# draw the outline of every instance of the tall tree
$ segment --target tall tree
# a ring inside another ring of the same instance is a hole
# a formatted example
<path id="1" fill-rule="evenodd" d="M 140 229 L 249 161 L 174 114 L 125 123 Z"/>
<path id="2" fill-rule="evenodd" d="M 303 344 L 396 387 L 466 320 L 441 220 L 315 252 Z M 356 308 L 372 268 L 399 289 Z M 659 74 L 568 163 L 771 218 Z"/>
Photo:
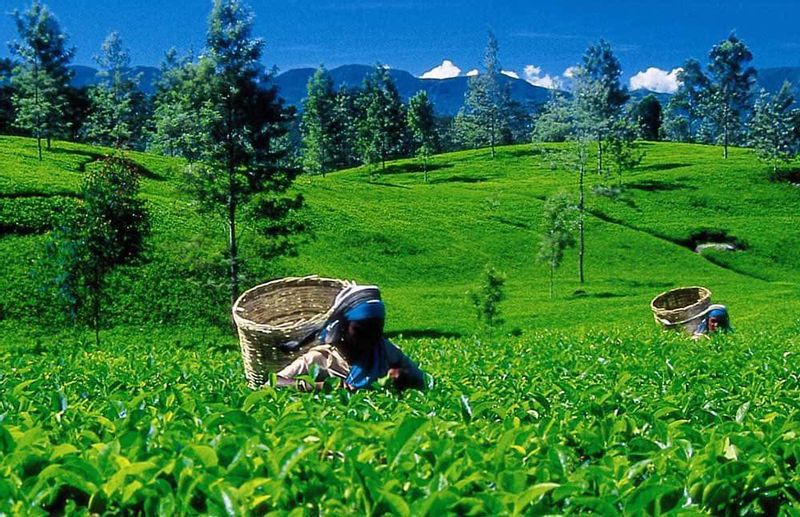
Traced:
<path id="1" fill-rule="evenodd" d="M 500 79 L 502 69 L 498 57 L 499 46 L 494 33 L 489 31 L 484 57 L 483 70 L 480 74 L 470 77 L 464 103 L 456 119 L 462 138 L 475 147 L 490 146 L 492 159 L 495 155 L 495 149 L 507 127 L 510 102 L 510 93 L 507 86 L 502 85 Z"/>
<path id="2" fill-rule="evenodd" d="M 289 166 L 283 141 L 294 113 L 284 107 L 276 88 L 269 86 L 261 65 L 263 41 L 252 36 L 253 15 L 250 9 L 238 0 L 215 0 L 209 19 L 206 49 L 199 61 L 191 88 L 192 103 L 202 115 L 202 132 L 198 141 L 200 150 L 198 165 L 189 169 L 190 186 L 205 211 L 221 215 L 227 228 L 227 245 L 231 302 L 235 302 L 239 294 L 240 264 L 238 225 L 243 218 L 267 239 L 267 245 L 260 249 L 268 257 L 289 251 L 293 243 L 292 236 L 302 229 L 302 222 L 294 215 L 302 205 L 302 195 L 286 195 L 300 169 Z"/>
<path id="3" fill-rule="evenodd" d="M 780 161 L 787 162 L 797 155 L 799 142 L 794 130 L 794 122 L 800 111 L 792 108 L 795 100 L 791 92 L 792 88 L 790 82 L 784 82 L 780 91 L 772 96 L 763 89 L 755 105 L 753 117 L 750 123 L 750 143 L 761 160 L 771 165 L 773 174 L 777 174 L 777 168 Z"/>
<path id="4" fill-rule="evenodd" d="M 6 58 L 0 58 L 0 134 L 7 134 L 11 133 L 13 127 L 14 121 L 13 90 L 11 82 L 12 73 L 15 67 L 13 60 Z"/>
<path id="5" fill-rule="evenodd" d="M 320 66 L 309 80 L 307 87 L 307 95 L 303 103 L 303 110 L 301 126 L 303 166 L 306 172 L 313 174 L 320 174 L 324 175 L 335 167 L 335 152 L 333 148 L 335 139 L 335 115 L 334 111 L 336 98 L 331 78 L 324 66 Z"/>
<path id="6" fill-rule="evenodd" d="M 752 91 L 756 76 L 756 70 L 749 65 L 753 57 L 751 51 L 733 32 L 729 37 L 713 47 L 709 54 L 709 69 L 710 84 L 705 99 L 705 111 L 708 118 L 712 121 L 723 144 L 723 156 L 727 159 L 729 145 L 740 141 L 740 134 L 745 118 L 750 115 Z"/>
<path id="7" fill-rule="evenodd" d="M 189 162 L 190 167 L 200 160 L 203 150 L 210 146 L 208 128 L 217 117 L 209 99 L 208 85 L 204 83 L 200 73 L 200 66 L 188 57 L 179 57 L 176 49 L 171 49 L 166 55 L 160 69 L 159 79 L 153 101 L 152 133 L 150 137 L 150 146 L 155 150 L 169 156 L 181 156 Z"/>
<path id="8" fill-rule="evenodd" d="M 386 160 L 398 155 L 406 148 L 407 139 L 406 113 L 396 86 L 387 68 L 379 64 L 365 80 L 363 91 L 359 99 L 361 114 L 359 122 L 359 147 L 363 162 L 369 165 L 379 163 L 384 171 Z"/>
<path id="9" fill-rule="evenodd" d="M 614 55 L 610 44 L 602 38 L 597 44 L 591 45 L 583 55 L 582 62 L 574 78 L 574 105 L 581 113 L 578 119 L 590 129 L 597 146 L 597 174 L 605 174 L 603 159 L 604 144 L 607 134 L 614 122 L 622 113 L 622 108 L 630 97 L 627 90 L 620 81 L 622 71 L 620 63 Z"/>
<path id="10" fill-rule="evenodd" d="M 333 112 L 331 132 L 334 136 L 332 143 L 333 162 L 338 169 L 352 166 L 358 163 L 359 158 L 358 147 L 358 141 L 359 121 L 361 117 L 359 110 L 357 94 L 345 88 L 341 87 L 336 93 L 333 103 Z"/>
<path id="11" fill-rule="evenodd" d="M 690 142 L 697 141 L 704 117 L 704 98 L 708 90 L 710 83 L 699 62 L 694 59 L 688 59 L 677 75 L 679 85 L 677 90 L 670 99 L 664 114 L 664 134 L 671 141 Z"/>
<path id="12" fill-rule="evenodd" d="M 553 91 L 550 98 L 547 103 L 542 106 L 536 116 L 532 133 L 532 140 L 535 142 L 564 142 L 569 138 L 572 130 L 572 119 L 570 102 L 565 95 L 555 91 Z"/>
<path id="13" fill-rule="evenodd" d="M 13 13 L 20 41 L 13 42 L 10 46 L 12 53 L 20 59 L 15 71 L 13 81 L 15 92 L 13 99 L 16 112 L 16 124 L 21 128 L 31 132 L 37 139 L 38 156 L 41 161 L 41 140 L 45 138 L 49 150 L 52 137 L 61 135 L 64 131 L 63 114 L 67 102 L 66 93 L 73 73 L 66 67 L 74 54 L 74 49 L 67 46 L 67 37 L 62 30 L 58 21 L 49 9 L 38 0 L 34 0 L 30 8 L 24 14 L 17 11 Z"/>
<path id="14" fill-rule="evenodd" d="M 87 139 L 93 143 L 121 148 L 128 148 L 133 136 L 134 124 L 134 97 L 140 77 L 131 75 L 129 51 L 124 48 L 122 40 L 118 32 L 114 31 L 107 36 L 102 46 L 102 53 L 94 58 L 99 66 L 100 83 L 89 91 L 92 107 L 92 111 L 85 124 Z"/>
<path id="15" fill-rule="evenodd" d="M 655 141 L 659 140 L 662 120 L 662 107 L 660 101 L 654 95 L 650 94 L 643 98 L 636 106 L 634 112 L 634 116 L 638 132 L 638 136 L 644 140 Z"/>
<path id="16" fill-rule="evenodd" d="M 436 122 L 433 109 L 433 105 L 431 104 L 425 91 L 420 91 L 415 96 L 410 99 L 408 113 L 408 122 L 412 135 L 416 149 L 416 155 L 423 165 L 424 182 L 428 183 L 428 170 L 427 165 L 430 158 L 438 149 L 438 135 L 436 131 Z"/>
<path id="17" fill-rule="evenodd" d="M 547 198 L 544 207 L 540 245 L 537 260 L 548 265 L 550 273 L 549 291 L 551 300 L 554 295 L 554 282 L 555 272 L 561 264 L 566 249 L 575 245 L 573 233 L 575 225 L 577 208 L 566 193 L 558 193 Z"/>

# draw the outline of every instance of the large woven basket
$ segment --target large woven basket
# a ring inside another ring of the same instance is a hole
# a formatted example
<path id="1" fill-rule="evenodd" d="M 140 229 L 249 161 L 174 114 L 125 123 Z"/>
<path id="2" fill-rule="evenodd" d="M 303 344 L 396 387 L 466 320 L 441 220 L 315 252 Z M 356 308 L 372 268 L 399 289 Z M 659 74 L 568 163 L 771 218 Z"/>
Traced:
<path id="1" fill-rule="evenodd" d="M 666 328 L 682 328 L 691 333 L 695 331 L 700 321 L 700 317 L 711 304 L 711 292 L 703 287 L 694 286 L 674 289 L 660 294 L 651 301 L 651 308 L 656 322 Z"/>
<path id="2" fill-rule="evenodd" d="M 297 353 L 288 355 L 276 348 L 279 344 L 304 338 L 321 328 L 330 315 L 335 297 L 349 282 L 341 280 L 308 276 L 278 279 L 249 289 L 238 298 L 232 309 L 234 321 L 238 329 L 241 350 L 246 377 L 250 387 L 256 389 L 268 381 L 270 373 L 296 357 Z"/>

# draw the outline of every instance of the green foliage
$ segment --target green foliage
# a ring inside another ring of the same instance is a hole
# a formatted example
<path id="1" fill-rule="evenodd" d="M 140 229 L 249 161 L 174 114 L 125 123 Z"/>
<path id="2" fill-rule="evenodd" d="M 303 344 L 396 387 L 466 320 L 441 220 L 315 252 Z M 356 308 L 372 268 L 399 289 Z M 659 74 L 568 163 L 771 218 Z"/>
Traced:
<path id="1" fill-rule="evenodd" d="M 51 137 L 64 134 L 63 116 L 67 100 L 66 96 L 72 74 L 67 66 L 74 53 L 74 48 L 67 48 L 67 38 L 52 12 L 38 0 L 34 0 L 29 9 L 23 13 L 15 11 L 13 15 L 20 40 L 11 44 L 12 53 L 20 60 L 14 71 L 13 80 L 14 91 L 13 101 L 16 113 L 16 126 L 28 131 L 37 138 L 39 160 L 41 160 L 41 140 L 46 137 L 49 150 Z"/>
<path id="2" fill-rule="evenodd" d="M 624 116 L 614 120 L 608 133 L 607 144 L 607 150 L 611 163 L 611 170 L 616 174 L 618 181 L 618 187 L 621 192 L 623 186 L 623 176 L 640 164 L 644 157 L 644 151 L 636 144 L 637 129 L 633 122 L 629 117 Z"/>
<path id="3" fill-rule="evenodd" d="M 408 139 L 405 107 L 387 67 L 377 63 L 373 72 L 365 80 L 364 86 L 357 100 L 359 110 L 361 114 L 358 120 L 358 146 L 363 163 L 371 167 L 380 162 L 381 170 L 385 170 L 385 164 L 388 159 L 399 156 L 406 147 Z"/>
<path id="4" fill-rule="evenodd" d="M 429 100 L 425 91 L 420 91 L 415 96 L 410 99 L 408 110 L 408 123 L 416 148 L 416 155 L 423 165 L 424 181 L 428 183 L 428 173 L 427 164 L 431 156 L 437 152 L 439 146 L 433 107 Z"/>
<path id="5" fill-rule="evenodd" d="M 93 168 L 87 171 L 81 191 L 83 202 L 81 210 L 72 217 L 63 219 L 51 236 L 46 249 L 46 255 L 51 262 L 54 276 L 48 279 L 60 294 L 74 318 L 81 316 L 85 307 L 88 312 L 86 316 L 93 326 L 98 344 L 101 321 L 101 308 L 106 294 L 104 290 L 109 272 L 119 265 L 130 263 L 143 253 L 145 238 L 150 228 L 147 211 L 142 200 L 138 199 L 139 182 L 136 171 L 124 160 L 118 157 L 107 157 L 100 168 Z"/>
<path id="6" fill-rule="evenodd" d="M 778 162 L 789 162 L 798 152 L 800 143 L 795 132 L 795 122 L 799 111 L 793 108 L 794 100 L 791 90 L 791 83 L 785 82 L 779 92 L 772 97 L 763 89 L 756 103 L 752 119 L 750 123 L 750 143 L 759 158 L 772 166 L 773 176 L 777 173 Z"/>
<path id="7" fill-rule="evenodd" d="M 128 148 L 141 141 L 142 136 L 137 129 L 142 125 L 136 121 L 137 108 L 136 100 L 141 104 L 141 98 L 137 96 L 139 76 L 131 76 L 129 51 L 123 47 L 123 42 L 118 32 L 114 31 L 107 36 L 102 45 L 102 52 L 96 59 L 99 69 L 100 83 L 89 90 L 92 110 L 85 123 L 84 132 L 88 141 L 96 144 L 120 148 Z"/>
<path id="8" fill-rule="evenodd" d="M 728 38 L 714 46 L 709 53 L 709 86 L 703 98 L 705 115 L 712 124 L 718 138 L 722 142 L 724 159 L 728 157 L 728 146 L 743 141 L 743 125 L 752 108 L 751 98 L 756 76 L 756 70 L 748 64 L 754 58 L 748 47 L 732 32 Z"/>
<path id="9" fill-rule="evenodd" d="M 677 76 L 679 83 L 678 89 L 670 99 L 664 114 L 664 133 L 667 139 L 678 142 L 697 142 L 701 137 L 701 129 L 704 118 L 704 97 L 710 85 L 710 81 L 703 72 L 700 63 L 695 59 L 688 59 Z"/>
<path id="10" fill-rule="evenodd" d="M 662 108 L 658 98 L 651 94 L 643 98 L 636 106 L 634 110 L 634 116 L 638 130 L 638 137 L 644 140 L 655 141 L 660 140 L 662 120 Z"/>
<path id="11" fill-rule="evenodd" d="M 501 324 L 499 303 L 506 298 L 504 287 L 506 280 L 505 276 L 492 267 L 488 265 L 484 272 L 481 286 L 476 290 L 469 293 L 470 300 L 476 312 L 476 317 L 479 323 L 483 323 L 490 328 Z"/>
<path id="12" fill-rule="evenodd" d="M 221 216 L 227 228 L 227 253 L 231 304 L 238 298 L 241 262 L 238 225 L 243 219 L 269 239 L 262 251 L 268 257 L 272 252 L 284 253 L 293 246 L 292 236 L 300 232 L 303 226 L 296 213 L 302 205 L 302 195 L 286 195 L 299 171 L 290 165 L 284 139 L 294 112 L 285 108 L 275 88 L 265 88 L 260 82 L 265 78 L 260 61 L 262 55 L 263 41 L 252 36 L 253 14 L 247 6 L 235 0 L 216 0 L 210 14 L 206 50 L 188 79 L 190 83 L 181 87 L 175 99 L 182 107 L 202 106 L 197 126 L 193 126 L 186 142 L 178 142 L 178 148 L 184 149 L 186 143 L 197 144 L 198 163 L 188 167 L 186 176 L 189 188 L 203 211 L 212 216 Z M 191 100 L 185 103 L 185 95 L 189 95 Z"/>
<path id="13" fill-rule="evenodd" d="M 480 74 L 470 77 L 464 103 L 456 118 L 456 130 L 464 144 L 474 148 L 489 146 L 491 150 L 491 156 L 495 157 L 495 146 L 508 142 L 503 140 L 503 135 L 508 133 L 508 125 L 510 121 L 510 92 L 507 86 L 503 86 L 500 82 L 501 66 L 498 59 L 498 45 L 497 40 L 493 32 L 489 31 L 484 57 L 484 69 Z"/>
<path id="14" fill-rule="evenodd" d="M 566 193 L 561 192 L 548 197 L 545 202 L 541 230 L 541 238 L 537 260 L 548 265 L 550 273 L 550 299 L 554 297 L 554 282 L 555 272 L 561 264 L 566 249 L 575 245 L 574 231 L 577 224 L 577 212 L 578 208 Z"/>
<path id="15" fill-rule="evenodd" d="M 305 171 L 311 174 L 320 174 L 324 175 L 335 168 L 336 164 L 334 144 L 336 139 L 334 118 L 335 114 L 334 110 L 336 95 L 333 89 L 333 81 L 324 66 L 320 66 L 309 80 L 307 87 L 307 95 L 303 102 L 303 112 L 301 125 L 303 165 Z"/>
<path id="16" fill-rule="evenodd" d="M 545 105 L 539 111 L 535 119 L 532 135 L 533 142 L 565 142 L 570 138 L 573 130 L 572 125 L 573 120 L 570 101 L 563 95 L 554 92 L 551 97 Z"/>
<path id="17" fill-rule="evenodd" d="M 384 389 L 352 393 L 329 388 L 312 394 L 266 387 L 256 392 L 246 389 L 238 352 L 215 333 L 204 341 L 196 334 L 152 332 L 148 340 L 127 329 L 111 336 L 100 348 L 89 350 L 79 341 L 65 337 L 24 346 L 0 348 L 0 414 L 0 512 L 17 515 L 33 508 L 44 513 L 249 514 L 288 513 L 299 508 L 310 514 L 578 514 L 602 511 L 608 514 L 705 513 L 789 514 L 798 504 L 796 465 L 798 460 L 796 404 L 800 389 L 793 375 L 800 367 L 796 331 L 743 331 L 693 343 L 676 334 L 651 332 L 537 332 L 510 339 L 425 339 L 399 342 L 435 379 L 427 393 L 408 392 L 402 397 Z"/>
<path id="18" fill-rule="evenodd" d="M 4 199 L 0 197 L 0 234 L 19 234 L 44 233 L 53 229 L 63 220 L 68 220 L 74 216 L 78 203 L 77 199 L 71 196 L 56 195 L 52 196 L 33 196 L 29 197 L 23 196 Z"/>

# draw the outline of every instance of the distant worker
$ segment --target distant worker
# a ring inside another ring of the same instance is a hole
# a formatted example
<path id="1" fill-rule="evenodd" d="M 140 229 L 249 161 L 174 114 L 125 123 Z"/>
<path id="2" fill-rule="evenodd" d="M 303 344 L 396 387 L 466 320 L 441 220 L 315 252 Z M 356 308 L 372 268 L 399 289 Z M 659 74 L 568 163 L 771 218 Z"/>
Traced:
<path id="1" fill-rule="evenodd" d="M 277 373 L 279 385 L 297 385 L 301 388 L 308 387 L 296 378 L 312 372 L 312 365 L 317 365 L 318 369 L 316 378 L 317 388 L 327 377 L 341 378 L 343 387 L 353 390 L 367 388 L 380 379 L 388 376 L 399 391 L 407 388 L 424 389 L 425 383 L 422 371 L 397 347 L 383 336 L 386 309 L 377 286 L 353 286 L 345 287 L 335 298 L 333 312 L 317 338 L 323 343 L 315 346 Z M 289 343 L 280 348 L 287 350 L 297 347 L 299 343 Z"/>
<path id="2" fill-rule="evenodd" d="M 702 319 L 694 333 L 693 337 L 708 336 L 720 331 L 727 332 L 732 330 L 729 317 L 726 306 L 719 304 L 713 304 L 701 315 Z"/>

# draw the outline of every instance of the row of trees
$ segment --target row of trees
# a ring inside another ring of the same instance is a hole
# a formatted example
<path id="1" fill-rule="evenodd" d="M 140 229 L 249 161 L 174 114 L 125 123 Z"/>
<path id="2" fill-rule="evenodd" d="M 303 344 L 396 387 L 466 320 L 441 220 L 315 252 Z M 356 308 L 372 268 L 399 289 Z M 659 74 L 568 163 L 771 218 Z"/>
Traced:
<path id="1" fill-rule="evenodd" d="M 181 103 L 176 97 L 189 95 L 199 69 L 193 56 L 179 58 L 173 50 L 167 54 L 155 96 L 144 95 L 138 86 L 140 78 L 132 73 L 129 54 L 118 32 L 109 34 L 95 59 L 99 68 L 99 84 L 84 90 L 72 87 L 69 64 L 75 52 L 52 12 L 38 0 L 26 11 L 13 13 L 20 39 L 10 44 L 14 60 L 0 61 L 0 131 L 19 131 L 36 137 L 40 156 L 43 142 L 49 148 L 54 137 L 136 149 L 152 148 L 170 154 L 194 156 L 198 151 L 189 130 L 195 119 L 183 120 L 170 110 Z M 556 141 L 567 138 L 560 104 L 554 101 L 534 112 L 511 99 L 508 80 L 502 80 L 496 37 L 490 32 L 481 73 L 471 78 L 461 111 L 453 118 L 434 117 L 430 100 L 421 95 L 404 105 L 387 69 L 379 65 L 359 89 L 336 89 L 323 66 L 309 82 L 302 118 L 290 120 L 285 144 L 298 165 L 312 174 L 360 164 L 385 166 L 386 159 L 419 155 L 425 163 L 434 152 L 464 148 L 489 147 L 493 156 L 495 145 L 527 141 L 532 133 L 535 140 Z M 778 160 L 794 155 L 800 118 L 787 101 L 791 88 L 771 96 L 762 93 L 754 103 L 755 70 L 750 65 L 752 53 L 734 33 L 711 49 L 706 71 L 696 59 L 687 60 L 679 75 L 680 87 L 663 110 L 657 98 L 651 95 L 635 104 L 619 81 L 620 68 L 582 67 L 607 91 L 591 93 L 580 86 L 587 82 L 578 76 L 571 94 L 554 94 L 563 105 L 571 97 L 584 97 L 594 120 L 612 121 L 607 109 L 624 108 L 629 132 L 636 138 L 722 144 L 725 158 L 730 145 L 753 145 L 776 169 Z M 612 49 L 606 42 L 590 47 L 584 58 L 608 64 Z M 762 136 L 775 124 L 791 126 L 789 131 L 780 131 L 781 144 Z M 605 141 L 604 135 L 620 132 L 603 124 L 593 127 L 596 141 Z M 597 155 L 599 169 L 603 169 L 603 147 Z M 257 80 L 267 85 L 271 77 L 263 73 Z M 177 140 L 184 140 L 180 149 L 174 146 Z M 791 122 L 776 122 L 777 117 Z"/>
<path id="2" fill-rule="evenodd" d="M 482 72 L 470 78 L 463 106 L 453 120 L 437 118 L 427 94 L 422 90 L 404 104 L 387 68 L 378 64 L 359 90 L 335 89 L 330 75 L 322 65 L 308 83 L 301 125 L 301 150 L 303 169 L 312 174 L 325 174 L 333 170 L 358 164 L 373 166 L 380 164 L 383 170 L 387 159 L 415 155 L 421 159 L 427 182 L 427 161 L 432 154 L 444 149 L 489 147 L 493 156 L 497 145 L 529 140 L 531 118 L 519 103 L 512 100 L 508 82 L 502 83 L 496 37 L 490 32 Z"/>
<path id="3" fill-rule="evenodd" d="M 722 145 L 724 158 L 728 157 L 729 145 L 751 145 L 765 162 L 769 162 L 775 173 L 779 162 L 789 160 L 797 154 L 800 143 L 800 111 L 794 108 L 791 84 L 786 81 L 779 92 L 770 94 L 762 89 L 759 95 L 755 94 L 756 71 L 750 64 L 753 58 L 752 52 L 734 33 L 710 50 L 706 71 L 696 59 L 687 60 L 678 76 L 680 86 L 667 105 L 664 115 L 664 136 L 669 140 L 685 142 L 713 143 Z"/>

